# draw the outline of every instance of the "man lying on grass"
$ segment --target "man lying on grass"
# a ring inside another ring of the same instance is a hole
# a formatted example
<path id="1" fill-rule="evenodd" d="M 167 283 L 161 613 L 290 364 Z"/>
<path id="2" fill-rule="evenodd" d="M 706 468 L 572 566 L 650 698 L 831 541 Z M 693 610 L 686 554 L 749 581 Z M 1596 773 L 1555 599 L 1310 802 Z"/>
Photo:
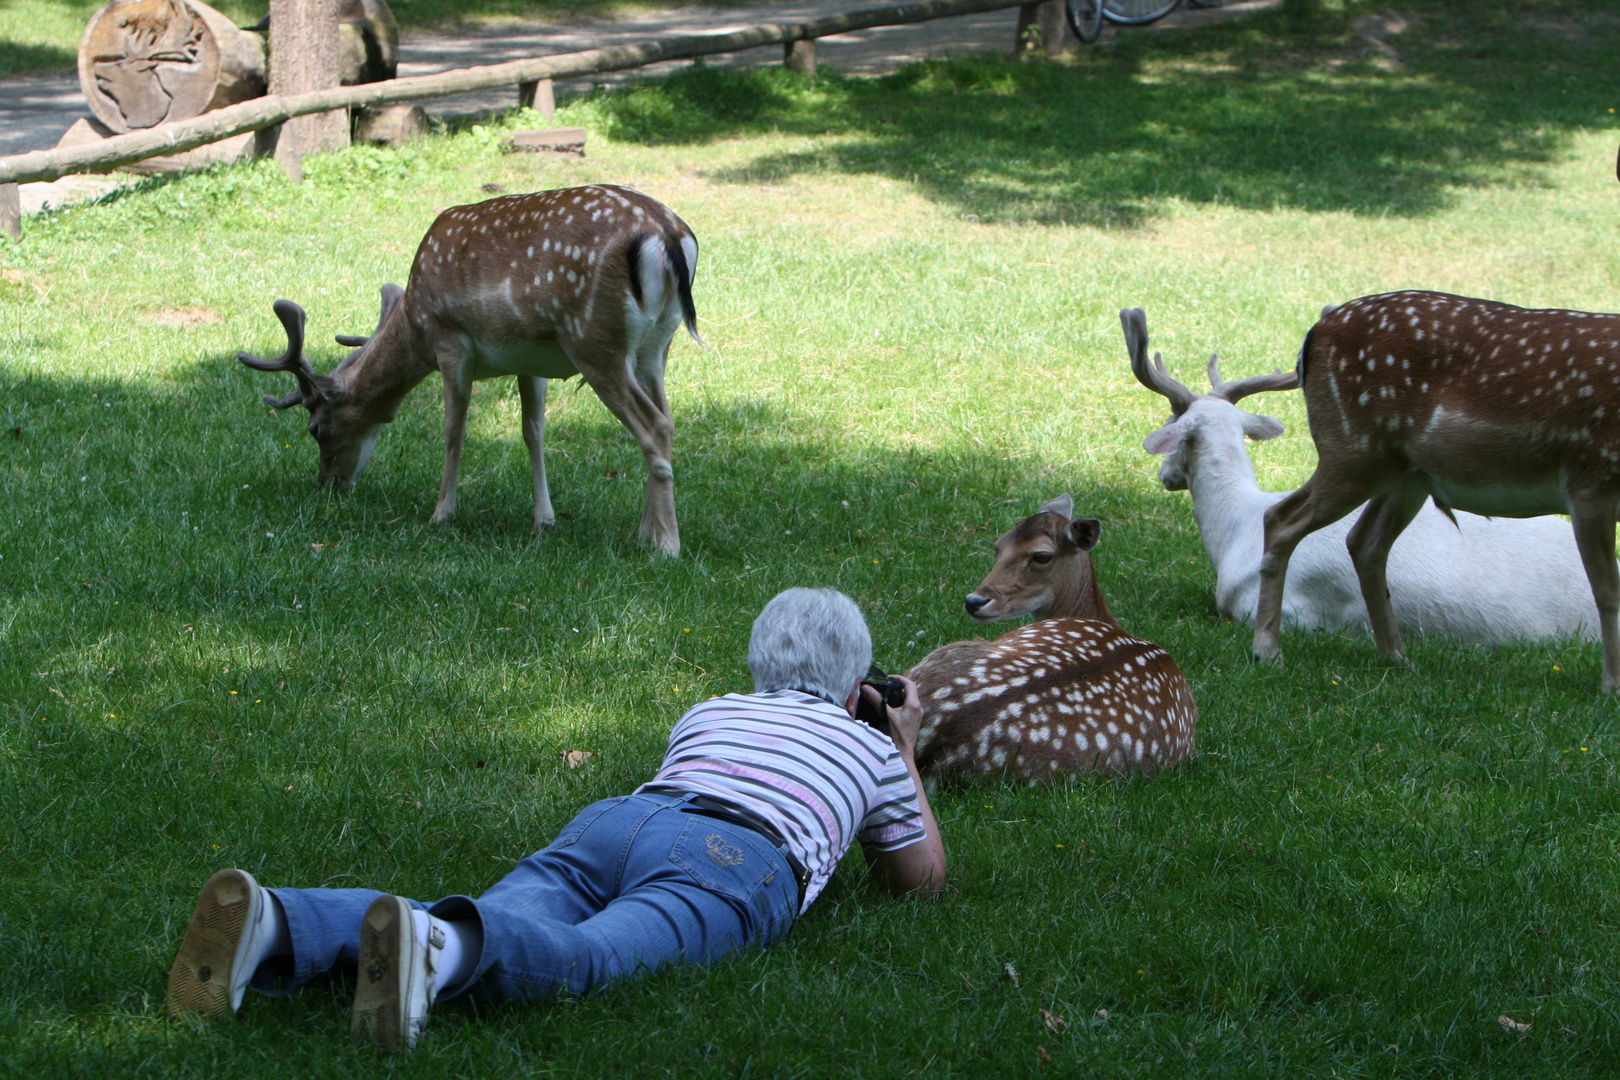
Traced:
<path id="1" fill-rule="evenodd" d="M 207 881 L 168 979 L 170 1012 L 228 1016 L 240 1006 L 247 985 L 268 993 L 287 993 L 345 963 L 359 967 L 350 1036 L 390 1051 L 412 1048 L 434 1001 L 471 993 L 489 1001 L 588 993 L 613 981 L 677 961 L 711 965 L 739 948 L 778 941 L 821 892 L 852 839 L 859 839 L 873 873 L 896 894 L 941 891 L 947 870 L 943 846 L 913 758 L 922 707 L 908 680 L 904 706 L 887 710 L 893 739 L 853 718 L 871 656 L 870 632 L 853 600 L 833 590 L 789 589 L 770 601 L 753 625 L 748 657 L 755 693 L 726 695 L 697 705 L 676 722 L 660 772 L 631 795 L 597 802 L 581 811 L 550 846 L 525 859 L 477 900 L 456 895 L 428 905 L 367 889 L 262 889 L 245 870 L 222 870 Z M 870 704 L 887 709 L 867 686 Z"/>

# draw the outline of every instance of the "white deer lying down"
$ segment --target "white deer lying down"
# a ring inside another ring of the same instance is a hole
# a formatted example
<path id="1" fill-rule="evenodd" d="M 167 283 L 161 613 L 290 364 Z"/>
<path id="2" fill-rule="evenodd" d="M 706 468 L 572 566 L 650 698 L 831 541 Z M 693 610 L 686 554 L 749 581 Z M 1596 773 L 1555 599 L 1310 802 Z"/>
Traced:
<path id="1" fill-rule="evenodd" d="M 970 639 L 937 648 L 910 670 L 925 712 L 915 754 L 923 778 L 1005 775 L 1038 784 L 1079 773 L 1150 775 L 1181 763 L 1192 751 L 1197 708 L 1183 673 L 1163 648 L 1122 631 L 1100 594 L 1088 552 L 1097 542 L 1101 526 L 1095 519 L 1072 519 L 1072 499 L 1066 495 L 1048 503 L 996 542 L 996 566 L 965 602 L 966 612 L 982 625 L 1032 614 L 1036 621 L 990 640 Z"/>
<path id="2" fill-rule="evenodd" d="M 303 355 L 305 313 L 288 299 L 272 305 L 289 338 L 285 355 L 269 362 L 241 352 L 238 359 L 255 370 L 291 372 L 299 388 L 285 398 L 264 398 L 274 410 L 305 406 L 320 451 L 319 484 L 347 488 L 366 467 L 382 425 L 392 422 L 406 394 L 434 372 L 443 378 L 445 457 L 439 499 L 431 519 L 435 524 L 455 517 L 459 466 L 473 381 L 516 375 L 535 495 L 534 526 L 541 531 L 555 524 L 542 454 L 547 380 L 580 375 L 639 443 L 649 472 L 639 535 L 668 556 L 680 553 L 670 456 L 673 424 L 663 385 L 670 341 L 682 323 L 697 341 L 692 288 L 698 250 L 692 231 L 671 210 L 640 192 L 607 184 L 506 196 L 441 212 L 419 245 L 406 290 L 385 284 L 377 329 L 369 338 L 338 337 L 339 343 L 358 347 L 328 375 L 317 374 Z"/>
<path id="3" fill-rule="evenodd" d="M 1455 524 L 1430 502 L 1394 543 L 1388 562 L 1389 591 L 1400 626 L 1466 642 L 1496 644 L 1518 639 L 1597 638 L 1597 613 L 1569 524 L 1559 518 L 1489 519 L 1458 511 Z M 1217 571 L 1216 602 L 1221 615 L 1252 623 L 1258 606 L 1265 511 L 1288 494 L 1260 490 L 1243 439 L 1266 440 L 1284 433 L 1278 420 L 1242 411 L 1235 403 L 1253 392 L 1297 388 L 1299 379 L 1293 371 L 1223 383 L 1213 354 L 1209 362 L 1210 394 L 1195 394 L 1168 374 L 1158 353 L 1149 364 L 1147 324 L 1140 308 L 1120 312 L 1132 368 L 1139 383 L 1170 400 L 1173 417 L 1143 443 L 1148 452 L 1166 456 L 1158 477 L 1167 490 L 1189 490 L 1206 551 Z M 1346 542 L 1356 511 L 1309 535 L 1294 550 L 1283 598 L 1282 620 L 1288 627 L 1369 632 L 1369 617 Z"/>

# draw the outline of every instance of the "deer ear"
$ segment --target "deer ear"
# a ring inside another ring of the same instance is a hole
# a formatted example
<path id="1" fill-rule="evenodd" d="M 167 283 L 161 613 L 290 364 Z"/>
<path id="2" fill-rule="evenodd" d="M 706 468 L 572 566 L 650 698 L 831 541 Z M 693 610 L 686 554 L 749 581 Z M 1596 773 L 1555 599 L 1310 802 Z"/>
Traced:
<path id="1" fill-rule="evenodd" d="M 1162 455 L 1169 455 L 1178 449 L 1187 430 L 1185 426 L 1177 422 L 1172 422 L 1151 434 L 1144 440 L 1143 447 L 1149 454 Z"/>
<path id="2" fill-rule="evenodd" d="M 1072 495 L 1065 494 L 1049 501 L 1039 507 L 1036 513 L 1054 513 L 1066 518 L 1072 517 L 1073 509 Z"/>
<path id="3" fill-rule="evenodd" d="M 1081 551 L 1088 551 L 1095 547 L 1100 537 L 1100 521 L 1093 519 L 1077 519 L 1070 522 L 1069 537 L 1072 543 Z"/>
<path id="4" fill-rule="evenodd" d="M 1281 436 L 1284 432 L 1284 426 L 1278 421 L 1268 416 L 1247 414 L 1243 423 L 1244 434 L 1249 438 L 1256 441 L 1262 441 Z"/>

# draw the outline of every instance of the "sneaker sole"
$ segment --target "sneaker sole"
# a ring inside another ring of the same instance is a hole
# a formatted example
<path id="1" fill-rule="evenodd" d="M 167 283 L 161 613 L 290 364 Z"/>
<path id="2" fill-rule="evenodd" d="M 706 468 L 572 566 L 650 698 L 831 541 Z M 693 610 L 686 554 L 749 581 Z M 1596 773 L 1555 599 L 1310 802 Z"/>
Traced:
<path id="1" fill-rule="evenodd" d="M 410 906 L 398 897 L 385 895 L 374 901 L 367 909 L 362 920 L 356 993 L 351 1018 L 351 1040 L 358 1044 L 373 1044 L 389 1054 L 411 1049 L 405 1014 L 409 991 L 397 969 L 410 952 L 415 932 Z"/>
<path id="2" fill-rule="evenodd" d="M 227 1016 L 234 1014 L 231 989 L 242 946 L 248 936 L 249 922 L 259 917 L 255 900 L 260 891 L 250 874 L 237 870 L 224 870 L 215 874 L 204 886 L 168 979 L 167 1000 L 170 1015 Z"/>

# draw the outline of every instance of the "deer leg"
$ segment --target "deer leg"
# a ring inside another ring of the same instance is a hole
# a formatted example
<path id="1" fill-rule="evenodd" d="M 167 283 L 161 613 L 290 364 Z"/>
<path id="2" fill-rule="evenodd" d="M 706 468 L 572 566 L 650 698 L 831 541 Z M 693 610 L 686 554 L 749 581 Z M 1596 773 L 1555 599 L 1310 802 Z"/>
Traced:
<path id="1" fill-rule="evenodd" d="M 1347 536 L 1347 546 L 1359 580 L 1375 643 L 1381 656 L 1393 660 L 1404 659 L 1404 648 L 1400 629 L 1394 614 L 1387 587 L 1387 559 L 1394 541 L 1422 507 L 1429 493 L 1420 487 L 1403 486 L 1373 498 Z"/>
<path id="2" fill-rule="evenodd" d="M 1264 547 L 1259 569 L 1260 585 L 1251 655 L 1257 660 L 1281 662 L 1282 658 L 1279 639 L 1283 596 L 1288 564 L 1294 549 L 1304 537 L 1344 516 L 1360 501 L 1359 493 L 1329 482 L 1322 482 L 1320 468 L 1310 481 L 1268 509 L 1264 516 Z"/>
<path id="3" fill-rule="evenodd" d="M 660 409 L 657 402 L 662 396 L 661 390 L 655 389 L 655 395 L 650 395 L 633 381 L 592 384 L 600 399 L 636 439 L 642 450 L 648 471 L 648 482 L 639 532 L 640 536 L 671 557 L 679 557 L 680 542 L 673 495 L 673 470 L 670 458 L 673 434 L 673 422 L 666 408 Z"/>
<path id="4" fill-rule="evenodd" d="M 534 527 L 538 531 L 550 530 L 555 524 L 555 517 L 550 499 L 544 463 L 543 450 L 547 380 L 540 377 L 517 375 L 522 412 L 522 429 L 524 440 L 529 452 L 535 497 Z"/>
<path id="5" fill-rule="evenodd" d="M 1620 690 L 1620 627 L 1617 623 L 1617 614 L 1620 610 L 1620 571 L 1617 567 L 1614 553 L 1616 509 L 1614 500 L 1599 497 L 1587 498 L 1578 496 L 1572 499 L 1571 514 L 1576 543 L 1591 586 L 1598 611 L 1603 651 L 1602 689 L 1606 691 Z"/>
<path id="6" fill-rule="evenodd" d="M 464 368 L 459 355 L 453 358 L 446 357 L 441 350 L 438 364 L 443 375 L 445 406 L 445 457 L 439 498 L 429 523 L 436 524 L 447 522 L 453 519 L 456 513 L 456 493 L 459 474 L 459 463 L 465 435 L 467 413 L 471 396 L 471 380 L 463 377 Z"/>

